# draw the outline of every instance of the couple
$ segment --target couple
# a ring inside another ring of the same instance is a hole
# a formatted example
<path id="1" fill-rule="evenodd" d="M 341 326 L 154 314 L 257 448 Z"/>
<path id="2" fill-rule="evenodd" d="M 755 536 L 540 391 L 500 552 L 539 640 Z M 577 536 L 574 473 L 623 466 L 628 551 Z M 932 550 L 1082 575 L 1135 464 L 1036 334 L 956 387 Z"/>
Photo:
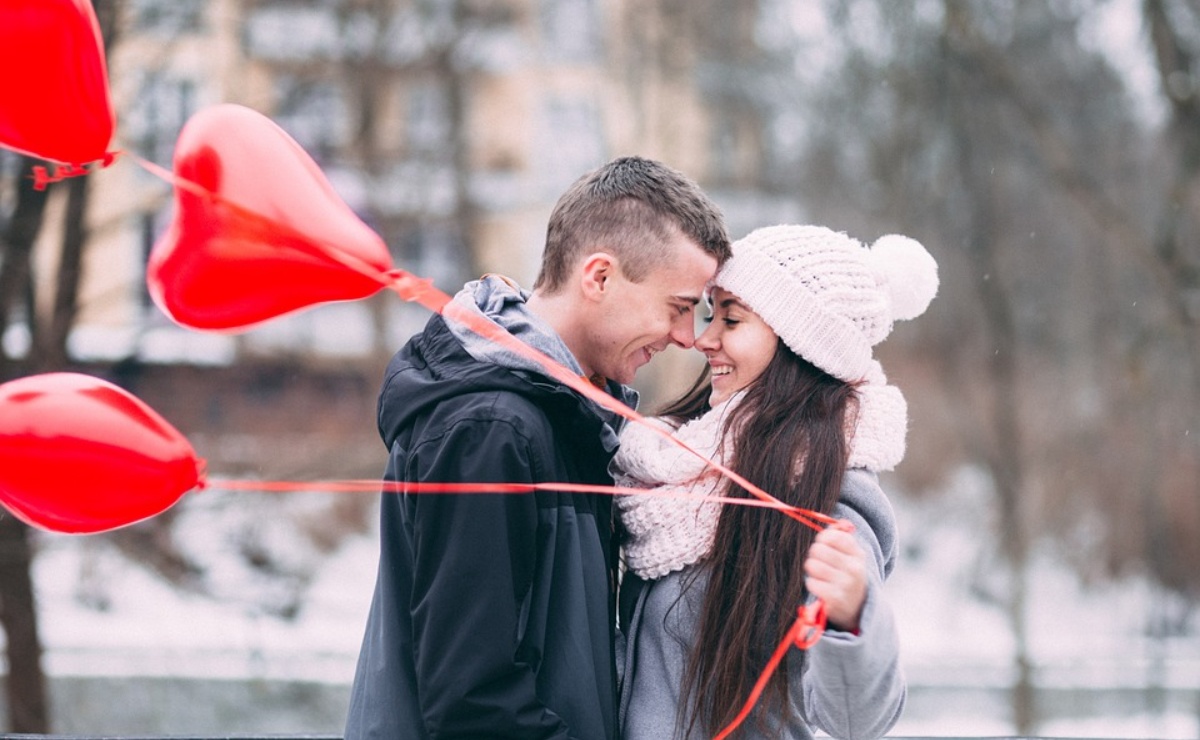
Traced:
<path id="1" fill-rule="evenodd" d="M 816 728 L 838 737 L 880 737 L 898 718 L 905 696 L 894 625 L 881 589 L 896 554 L 894 517 L 874 473 L 894 466 L 903 454 L 906 419 L 903 398 L 886 380 L 871 351 L 898 320 L 920 315 L 936 290 L 936 265 L 920 245 L 902 237 L 886 237 L 869 250 L 844 235 L 811 225 L 761 228 L 730 247 L 719 211 L 691 180 L 660 163 L 634 157 L 615 160 L 582 177 L 560 199 L 551 216 L 541 270 L 531 293 L 494 274 L 467 285 L 455 298 L 632 407 L 638 399 L 628 385 L 638 369 L 669 344 L 700 349 L 710 364 L 693 389 L 654 422 L 788 503 L 821 511 L 855 525 L 816 533 L 776 511 L 712 503 L 708 495 L 747 495 L 662 436 L 612 414 L 547 376 L 539 366 L 437 316 L 392 359 L 379 402 L 379 428 L 389 450 L 388 480 L 436 482 L 566 482 L 680 489 L 696 497 L 608 496 L 550 491 L 511 495 L 383 495 L 380 567 L 351 697 L 346 738 L 706 738 L 733 720 L 798 608 L 812 595 L 827 603 L 829 630 L 812 649 L 790 651 L 738 737 L 810 737 Z M 698 339 L 692 321 L 707 300 L 712 321 Z"/>

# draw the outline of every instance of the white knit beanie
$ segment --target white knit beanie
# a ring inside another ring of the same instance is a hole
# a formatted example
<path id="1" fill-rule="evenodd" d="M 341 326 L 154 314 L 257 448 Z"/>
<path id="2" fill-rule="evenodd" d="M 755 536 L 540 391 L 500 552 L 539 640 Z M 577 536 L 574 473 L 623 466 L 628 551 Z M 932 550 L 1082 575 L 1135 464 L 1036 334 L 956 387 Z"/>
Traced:
<path id="1" fill-rule="evenodd" d="M 850 383 L 866 380 L 872 369 L 872 347 L 888 336 L 895 320 L 908 320 L 923 314 L 938 290 L 937 263 L 919 242 L 901 235 L 884 235 L 869 248 L 845 234 L 814 225 L 777 225 L 758 229 L 733 244 L 733 254 L 715 278 L 715 284 L 733 293 L 766 322 L 795 353 L 834 376 Z"/>

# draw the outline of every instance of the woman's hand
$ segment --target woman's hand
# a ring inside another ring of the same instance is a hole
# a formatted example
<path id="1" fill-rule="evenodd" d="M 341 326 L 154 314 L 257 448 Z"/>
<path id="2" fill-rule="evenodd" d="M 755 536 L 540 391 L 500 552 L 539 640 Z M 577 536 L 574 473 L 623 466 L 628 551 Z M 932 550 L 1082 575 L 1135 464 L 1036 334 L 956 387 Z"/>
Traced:
<path id="1" fill-rule="evenodd" d="M 807 587 L 810 593 L 826 601 L 828 624 L 844 632 L 857 633 L 867 591 L 866 556 L 851 532 L 835 527 L 830 527 L 817 534 L 804 563 Z"/>

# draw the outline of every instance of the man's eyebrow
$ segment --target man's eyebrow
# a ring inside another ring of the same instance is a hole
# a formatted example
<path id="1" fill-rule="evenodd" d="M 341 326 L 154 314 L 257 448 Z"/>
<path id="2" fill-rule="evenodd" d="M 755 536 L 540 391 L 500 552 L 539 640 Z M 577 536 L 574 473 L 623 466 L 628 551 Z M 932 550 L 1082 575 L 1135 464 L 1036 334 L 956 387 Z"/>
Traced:
<path id="1" fill-rule="evenodd" d="M 673 295 L 671 299 L 678 302 L 687 303 L 694 305 L 698 305 L 701 301 L 701 297 L 684 295 Z"/>

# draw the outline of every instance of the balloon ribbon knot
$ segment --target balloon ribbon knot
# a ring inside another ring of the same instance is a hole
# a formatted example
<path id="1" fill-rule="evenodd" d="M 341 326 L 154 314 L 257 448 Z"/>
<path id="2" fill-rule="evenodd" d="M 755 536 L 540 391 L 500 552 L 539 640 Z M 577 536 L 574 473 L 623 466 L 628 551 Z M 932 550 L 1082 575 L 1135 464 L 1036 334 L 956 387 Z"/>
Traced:
<path id="1" fill-rule="evenodd" d="M 725 740 L 740 726 L 749 715 L 757 703 L 772 676 L 791 647 L 806 649 L 814 645 L 823 634 L 826 626 L 826 605 L 823 599 L 818 599 L 810 603 L 799 607 L 797 611 L 797 618 L 782 639 L 760 675 L 749 696 L 735 719 L 715 736 L 713 740 Z"/>
<path id="2" fill-rule="evenodd" d="M 197 491 L 205 490 L 210 485 L 207 476 L 207 461 L 202 458 L 196 458 L 197 475 L 197 479 L 195 487 Z"/>
<path id="3" fill-rule="evenodd" d="M 56 165 L 53 173 L 50 172 L 48 167 L 39 165 L 33 167 L 33 186 L 36 191 L 44 191 L 49 184 L 62 181 L 69 178 L 84 176 L 96 170 L 108 167 L 114 162 L 119 152 L 107 152 L 102 159 L 88 166 L 74 163 L 60 164 Z"/>

